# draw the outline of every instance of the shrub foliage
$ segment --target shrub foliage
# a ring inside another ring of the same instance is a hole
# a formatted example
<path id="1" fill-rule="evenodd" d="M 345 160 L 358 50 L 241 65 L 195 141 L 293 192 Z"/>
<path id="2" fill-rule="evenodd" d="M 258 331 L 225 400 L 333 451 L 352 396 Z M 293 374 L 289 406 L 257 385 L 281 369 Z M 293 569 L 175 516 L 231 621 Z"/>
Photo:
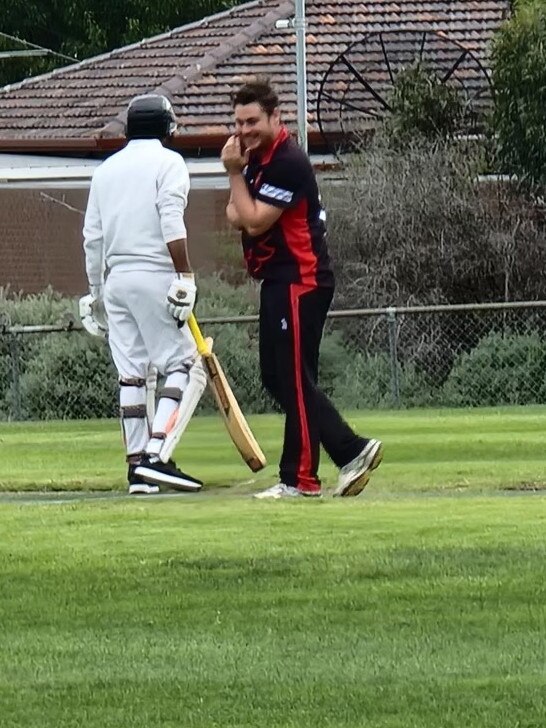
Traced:
<path id="1" fill-rule="evenodd" d="M 464 118 L 464 107 L 457 89 L 441 81 L 421 63 L 416 62 L 397 74 L 390 100 L 391 112 L 386 123 L 388 137 L 397 145 L 405 144 L 416 136 L 429 140 L 452 137 L 456 132 L 461 130 Z"/>
<path id="2" fill-rule="evenodd" d="M 501 27 L 495 38 L 492 55 L 493 79 L 496 99 L 493 123 L 498 146 L 498 157 L 502 171 L 517 175 L 528 187 L 545 189 L 546 183 L 546 6 L 543 0 L 529 0 L 517 3 L 513 17 Z"/>

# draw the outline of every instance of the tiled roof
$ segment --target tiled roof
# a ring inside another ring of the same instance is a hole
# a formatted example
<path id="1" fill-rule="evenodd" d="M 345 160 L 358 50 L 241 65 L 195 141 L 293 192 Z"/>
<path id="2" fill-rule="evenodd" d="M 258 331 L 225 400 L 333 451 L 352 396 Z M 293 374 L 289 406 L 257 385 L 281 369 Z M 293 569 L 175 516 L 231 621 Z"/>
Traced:
<path id="1" fill-rule="evenodd" d="M 228 132 L 231 115 L 228 93 L 250 74 L 268 74 L 281 94 L 285 121 L 294 122 L 296 115 L 295 33 L 293 29 L 277 31 L 275 21 L 294 16 L 294 0 L 256 0 L 231 10 L 176 29 L 170 32 L 80 63 L 0 89 L 0 138 L 39 139 L 122 135 L 123 110 L 134 95 L 157 90 L 170 95 L 180 120 L 180 132 L 192 134 L 223 134 Z M 471 52 L 474 70 L 466 59 L 456 71 L 473 89 L 484 83 L 473 59 L 487 67 L 488 46 L 493 34 L 509 11 L 509 0 L 452 0 L 447 2 L 406 0 L 365 2 L 353 0 L 307 0 L 307 64 L 310 126 L 316 128 L 316 100 L 322 80 L 333 62 L 345 51 L 357 68 L 366 68 L 367 77 L 380 86 L 384 82 L 386 70 L 381 42 L 389 46 L 387 56 L 395 67 L 397 57 L 411 59 L 418 51 L 423 32 L 427 31 L 427 48 L 436 65 L 450 68 L 460 55 L 456 42 Z M 331 68 L 328 82 L 346 95 L 355 79 L 339 76 L 341 68 Z M 359 102 L 367 100 L 373 108 L 373 97 L 360 87 Z M 444 38 L 430 35 L 430 31 L 442 31 Z"/>

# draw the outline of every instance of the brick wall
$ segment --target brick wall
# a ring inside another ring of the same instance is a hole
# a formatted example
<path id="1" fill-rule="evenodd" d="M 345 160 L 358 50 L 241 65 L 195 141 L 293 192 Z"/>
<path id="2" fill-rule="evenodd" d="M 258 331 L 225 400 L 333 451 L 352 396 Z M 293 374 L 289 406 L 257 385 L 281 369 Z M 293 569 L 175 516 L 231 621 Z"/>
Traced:
<path id="1" fill-rule="evenodd" d="M 12 292 L 36 293 L 51 285 L 55 290 L 68 295 L 79 295 L 87 290 L 81 232 L 83 217 L 78 213 L 86 208 L 87 190 L 45 190 L 0 190 L 0 286 L 9 287 Z M 226 238 L 224 210 L 228 193 L 224 190 L 192 190 L 186 216 L 192 264 L 198 272 L 210 272 L 222 267 L 222 246 L 218 241 Z"/>

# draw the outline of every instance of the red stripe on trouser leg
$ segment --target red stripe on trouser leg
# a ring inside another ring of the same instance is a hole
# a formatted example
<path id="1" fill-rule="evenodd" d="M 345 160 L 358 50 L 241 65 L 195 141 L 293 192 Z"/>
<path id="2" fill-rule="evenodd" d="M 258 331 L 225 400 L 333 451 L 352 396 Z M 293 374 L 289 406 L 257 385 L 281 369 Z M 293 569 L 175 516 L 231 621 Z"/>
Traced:
<path id="1" fill-rule="evenodd" d="M 293 338 L 294 364 L 294 372 L 301 439 L 301 446 L 298 464 L 297 481 L 297 487 L 304 492 L 315 493 L 320 491 L 320 485 L 313 473 L 312 451 L 309 430 L 309 426 L 303 388 L 302 367 L 301 336 L 300 313 L 299 308 L 300 296 L 310 290 L 308 286 L 295 284 L 290 284 L 290 298 Z"/>

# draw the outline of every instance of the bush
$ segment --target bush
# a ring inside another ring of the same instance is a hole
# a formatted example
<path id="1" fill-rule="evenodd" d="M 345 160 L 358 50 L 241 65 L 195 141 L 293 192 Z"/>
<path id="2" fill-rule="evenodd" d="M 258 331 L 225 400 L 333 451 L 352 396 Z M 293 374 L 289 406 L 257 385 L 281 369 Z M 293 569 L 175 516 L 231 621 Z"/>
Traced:
<path id="1" fill-rule="evenodd" d="M 257 329 L 256 325 L 222 324 L 221 326 L 209 327 L 214 340 L 214 350 L 218 356 L 237 399 L 242 409 L 247 413 L 257 413 L 270 412 L 275 408 L 268 394 L 262 389 L 260 375 Z M 215 406 L 211 396 L 207 395 L 201 411 L 210 412 L 215 411 Z"/>
<path id="2" fill-rule="evenodd" d="M 32 359 L 28 364 L 20 382 L 22 414 L 25 419 L 64 419 L 68 418 L 83 419 L 117 416 L 119 407 L 117 377 L 106 345 L 99 339 L 78 333 L 42 337 Z"/>
<path id="3" fill-rule="evenodd" d="M 344 159 L 346 179 L 341 184 L 322 187 L 328 215 L 328 241 L 337 279 L 335 307 L 339 309 L 398 307 L 448 303 L 472 303 L 542 299 L 546 296 L 544 226 L 524 198 L 513 198 L 509 190 L 477 184 L 476 180 L 477 158 L 452 144 L 436 142 L 433 146 L 414 141 L 403 149 L 394 149 L 378 137 L 371 146 Z M 399 317 L 396 334 L 400 360 L 416 363 L 416 371 L 426 370 L 431 377 L 445 377 L 450 370 L 457 351 L 448 345 L 453 334 L 449 317 L 435 317 L 429 334 L 423 334 L 423 317 Z M 358 349 L 367 355 L 387 351 L 385 325 L 366 317 L 359 321 Z M 457 341 L 457 348 L 467 350 L 477 345 L 475 335 L 469 328 Z M 353 338 L 355 323 L 345 319 L 338 324 L 349 339 Z"/>
<path id="4" fill-rule="evenodd" d="M 542 403 L 546 402 L 546 344 L 538 334 L 521 335 L 492 333 L 487 336 L 470 352 L 464 354 L 459 357 L 444 385 L 442 398 L 446 406 L 478 406 L 519 405 Z"/>
<path id="5" fill-rule="evenodd" d="M 518 2 L 514 16 L 500 28 L 494 41 L 492 55 L 492 72 L 495 91 L 495 107 L 493 123 L 498 145 L 498 158 L 503 172 L 516 174 L 531 187 L 546 187 L 546 7 L 543 1 Z"/>
<path id="6" fill-rule="evenodd" d="M 425 375 L 412 364 L 398 366 L 398 386 L 399 402 L 395 397 L 391 359 L 387 354 L 366 355 L 362 353 L 349 354 L 336 376 L 332 399 L 340 409 L 374 409 L 393 408 L 398 406 L 407 407 L 416 407 L 434 404 L 435 393 L 433 387 L 429 384 Z"/>
<path id="7" fill-rule="evenodd" d="M 39 419 L 112 417 L 118 414 L 117 378 L 106 344 L 84 333 L 4 334 L 0 336 L 0 364 L 3 375 L 0 379 L 0 419 L 20 418 Z M 239 396 L 248 401 L 249 411 L 264 411 L 270 407 L 258 384 L 256 328 L 230 325 L 215 329 L 204 326 L 205 334 L 219 333 L 214 347 L 220 354 L 228 372 L 234 372 Z M 49 290 L 37 295 L 11 295 L 9 291 L 0 291 L 0 316 L 6 325 L 14 324 L 27 325 L 62 324 L 69 320 L 77 320 L 77 302 Z M 218 276 L 200 280 L 199 316 L 230 316 L 255 313 L 257 306 L 257 288 L 254 284 L 232 287 Z M 211 398 L 207 396 L 200 411 L 214 411 L 214 405 Z"/>
<path id="8" fill-rule="evenodd" d="M 493 235 L 496 228 L 492 209 L 476 191 L 474 162 L 461 151 L 449 144 L 429 145 L 415 141 L 402 150 L 394 150 L 378 139 L 370 148 L 345 159 L 345 184 L 323 188 L 328 214 L 328 237 L 338 279 L 337 306 L 344 308 L 413 305 L 448 302 L 456 303 L 503 300 L 503 263 L 494 249 Z"/>
<path id="9" fill-rule="evenodd" d="M 41 293 L 32 295 L 14 294 L 7 288 L 0 288 L 0 320 L 3 326 L 54 324 L 76 319 L 77 311 L 76 302 L 49 289 Z M 21 335 L 1 334 L 0 339 L 0 370 L 3 374 L 0 378 L 0 419 L 7 419 L 20 416 L 20 394 L 17 390 L 17 382 L 25 369 L 26 363 L 32 361 L 41 342 L 41 335 Z"/>
<path id="10" fill-rule="evenodd" d="M 198 279 L 199 296 L 196 311 L 197 318 L 249 315 L 257 313 L 259 304 L 259 284 L 249 279 L 242 285 L 235 286 L 223 279 L 221 275 L 203 277 Z"/>
<path id="11" fill-rule="evenodd" d="M 393 144 L 403 145 L 416 136 L 430 140 L 451 137 L 461 129 L 464 117 L 464 108 L 457 89 L 442 82 L 419 62 L 399 71 L 395 79 L 393 91 L 389 100 L 391 113 L 386 122 L 386 131 Z"/>
<path id="12" fill-rule="evenodd" d="M 479 332 L 501 324 L 498 318 L 488 318 L 487 329 L 483 320 L 468 319 L 469 313 L 462 321 L 450 322 L 450 317 L 434 317 L 424 325 L 420 335 L 416 323 L 420 317 L 399 317 L 395 332 L 399 357 L 398 374 L 399 404 L 404 407 L 435 405 L 466 406 L 546 402 L 546 346 L 537 334 L 524 333 L 541 329 L 544 318 L 537 314 L 524 321 L 501 319 L 509 334 L 492 333 L 478 340 Z M 46 419 L 116 417 L 118 412 L 117 377 L 105 342 L 78 332 L 0 336 L 1 395 L 0 410 L 2 418 Z M 337 321 L 334 331 L 329 325 L 324 335 L 319 368 L 319 385 L 335 404 L 342 409 L 389 408 L 396 405 L 385 321 L 362 319 L 350 322 Z M 206 325 L 205 332 L 214 338 L 214 345 L 243 410 L 248 414 L 275 411 L 275 405 L 261 387 L 259 368 L 257 324 Z M 256 290 L 252 287 L 231 288 L 221 281 L 211 281 L 212 294 L 203 299 L 215 314 L 226 315 L 254 312 Z M 52 316 L 53 306 L 59 305 L 61 311 L 69 310 L 74 302 L 48 301 L 46 296 L 41 303 L 45 318 Z M 214 413 L 216 409 L 211 396 L 207 394 L 200 406 L 200 412 Z M 515 333 L 519 324 L 523 333 Z"/>
<path id="13" fill-rule="evenodd" d="M 5 325 L 22 325 L 57 324 L 69 320 L 77 320 L 78 312 L 77 300 L 65 297 L 50 287 L 39 294 L 30 294 L 14 293 L 8 288 L 0 288 L 0 318 Z"/>
<path id="14" fill-rule="evenodd" d="M 322 190 L 328 215 L 328 241 L 338 281 L 336 307 L 347 308 L 525 300 L 546 297 L 546 284 L 542 271 L 546 265 L 543 222 L 534 207 L 505 187 L 479 184 L 475 175 L 481 162 L 479 150 L 472 151 L 446 142 L 432 145 L 414 141 L 403 149 L 393 149 L 379 136 L 370 147 L 344 158 L 344 182 L 336 185 L 323 185 Z"/>

